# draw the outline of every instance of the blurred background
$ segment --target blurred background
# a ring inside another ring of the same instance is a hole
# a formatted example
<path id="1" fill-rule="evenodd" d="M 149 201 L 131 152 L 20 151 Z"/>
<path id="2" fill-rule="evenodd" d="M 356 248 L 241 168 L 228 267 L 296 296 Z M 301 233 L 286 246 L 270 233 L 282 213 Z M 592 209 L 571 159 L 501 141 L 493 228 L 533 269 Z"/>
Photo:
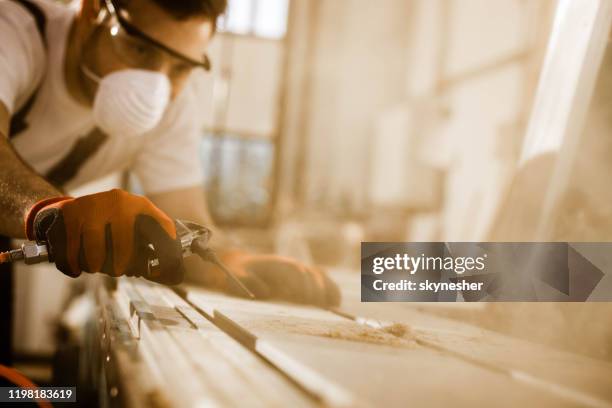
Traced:
<path id="1" fill-rule="evenodd" d="M 532 240 L 609 241 L 612 231 L 609 181 L 611 145 L 612 54 L 606 53 L 584 130 L 565 161 L 564 140 L 549 139 L 546 150 L 532 150 L 526 137 L 546 50 L 550 43 L 555 11 L 563 0 L 265 0 L 230 0 L 228 11 L 211 46 L 212 73 L 195 73 L 191 84 L 199 89 L 202 133 L 201 157 L 205 166 L 207 196 L 216 221 L 242 241 L 263 250 L 271 250 L 309 262 L 358 273 L 360 241 L 528 241 Z M 412 304 L 413 307 L 597 358 L 612 359 L 612 306 L 601 304 Z M 42 265 L 17 274 L 17 291 L 15 343 L 19 353 L 31 356 L 53 353 L 53 331 L 71 280 Z M 118 175 L 80 190 L 75 195 L 123 183 L 127 175 Z M 559 186 L 553 205 L 543 205 L 553 181 Z M 545 234 L 537 228 L 547 219 Z M 137 190 L 137 180 L 129 178 L 131 187 Z"/>

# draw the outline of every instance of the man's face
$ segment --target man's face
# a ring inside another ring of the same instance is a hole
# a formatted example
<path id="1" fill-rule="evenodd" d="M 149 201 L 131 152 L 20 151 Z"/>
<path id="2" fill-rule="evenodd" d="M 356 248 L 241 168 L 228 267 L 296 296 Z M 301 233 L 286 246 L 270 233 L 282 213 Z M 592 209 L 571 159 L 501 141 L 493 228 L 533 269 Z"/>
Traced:
<path id="1" fill-rule="evenodd" d="M 188 61 L 151 44 L 129 35 L 122 30 L 118 33 L 110 25 L 104 24 L 96 28 L 94 40 L 86 43 L 86 47 L 93 47 L 92 51 L 87 49 L 84 53 L 88 62 L 95 65 L 95 72 L 102 76 L 114 71 L 129 68 L 148 69 L 166 74 L 172 83 L 172 98 L 179 94 L 194 66 Z M 196 16 L 181 20 L 177 19 L 150 0 L 131 0 L 116 3 L 118 13 L 131 25 L 147 36 L 179 54 L 196 61 L 202 61 L 209 42 L 212 36 L 212 23 L 204 16 Z"/>

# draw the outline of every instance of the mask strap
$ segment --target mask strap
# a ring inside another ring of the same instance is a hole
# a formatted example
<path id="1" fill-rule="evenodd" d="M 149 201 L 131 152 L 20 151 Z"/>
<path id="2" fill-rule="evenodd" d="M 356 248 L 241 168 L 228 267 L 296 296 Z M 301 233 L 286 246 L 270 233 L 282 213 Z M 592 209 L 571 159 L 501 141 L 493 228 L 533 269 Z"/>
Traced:
<path id="1" fill-rule="evenodd" d="M 95 82 L 99 84 L 100 83 L 102 78 L 98 75 L 93 72 L 90 68 L 83 64 L 81 64 L 80 67 L 82 72 L 90 79 Z"/>

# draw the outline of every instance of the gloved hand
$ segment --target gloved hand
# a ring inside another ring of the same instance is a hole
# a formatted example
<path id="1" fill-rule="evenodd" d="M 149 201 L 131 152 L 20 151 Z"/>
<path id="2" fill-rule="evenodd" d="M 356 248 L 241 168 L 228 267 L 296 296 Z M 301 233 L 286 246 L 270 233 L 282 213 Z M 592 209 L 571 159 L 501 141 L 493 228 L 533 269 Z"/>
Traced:
<path id="1" fill-rule="evenodd" d="M 177 236 L 174 221 L 144 197 L 130 194 L 122 190 L 116 189 L 109 191 L 76 198 L 68 197 L 59 197 L 43 200 L 32 207 L 26 216 L 26 235 L 30 240 L 43 241 L 47 244 L 51 261 L 55 262 L 57 268 L 68 276 L 77 277 L 82 271 L 91 272 L 102 272 L 111 276 L 144 276 L 151 280 L 165 284 L 179 284 L 184 278 L 184 268 L 180 242 Z M 159 266 L 152 276 L 148 276 L 148 259 L 153 256 L 159 258 Z"/>
<path id="2" fill-rule="evenodd" d="M 239 250 L 217 250 L 217 256 L 226 267 L 259 299 L 265 299 L 274 298 L 299 303 L 312 304 L 320 306 L 339 306 L 341 295 L 337 286 L 321 268 L 305 265 L 290 258 L 274 255 L 254 254 Z M 210 265 L 203 277 L 206 285 L 220 289 L 232 295 L 245 296 L 244 292 L 216 266 Z"/>

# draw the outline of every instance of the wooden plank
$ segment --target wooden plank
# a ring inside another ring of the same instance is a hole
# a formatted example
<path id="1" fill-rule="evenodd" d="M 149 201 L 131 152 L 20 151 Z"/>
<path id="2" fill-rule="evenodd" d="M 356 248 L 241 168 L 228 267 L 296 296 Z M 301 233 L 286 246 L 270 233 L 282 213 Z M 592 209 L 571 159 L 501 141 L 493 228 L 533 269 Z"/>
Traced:
<path id="1" fill-rule="evenodd" d="M 558 2 L 556 15 L 539 83 L 533 110 L 529 123 L 521 159 L 522 164 L 536 156 L 551 152 L 560 152 L 544 198 L 542 211 L 534 240 L 543 241 L 550 239 L 554 225 L 554 208 L 567 187 L 581 140 L 585 122 L 608 39 L 612 22 L 612 0 L 564 0 Z"/>
<path id="2" fill-rule="evenodd" d="M 533 111 L 529 123 L 521 157 L 521 163 L 543 153 L 560 150 L 563 144 L 573 145 L 583 126 L 604 52 L 607 45 L 612 19 L 612 2 L 608 0 L 563 0 L 558 2 L 553 26 L 536 94 Z"/>
<path id="3" fill-rule="evenodd" d="M 165 327 L 186 356 L 196 365 L 191 372 L 184 375 L 195 375 L 215 389 L 216 393 L 223 397 L 224 405 L 239 406 L 248 401 L 249 406 L 257 407 L 284 406 L 288 405 L 301 407 L 314 405 L 314 401 L 310 399 L 284 377 L 207 320 L 187 303 L 168 288 L 146 282 L 136 282 L 135 287 L 157 319 L 165 323 Z M 191 326 L 187 328 L 173 323 L 179 320 L 187 320 Z"/>
<path id="4" fill-rule="evenodd" d="M 502 204 L 487 229 L 488 241 L 555 241 L 572 238 L 555 236 L 560 232 L 555 230 L 556 220 L 565 209 L 559 206 L 575 169 L 577 156 L 583 141 L 584 127 L 604 52 L 607 46 L 612 16 L 612 0 L 563 0 L 557 2 L 557 8 L 542 70 L 539 77 L 538 86 L 517 170 L 511 183 L 503 194 Z"/>
<path id="5" fill-rule="evenodd" d="M 525 341 L 504 336 L 494 332 L 459 322 L 438 317 L 418 310 L 422 305 L 411 303 L 360 303 L 360 274 L 335 271 L 331 276 L 341 287 L 343 298 L 341 310 L 353 316 L 361 316 L 364 323 L 387 325 L 397 322 L 407 325 L 417 338 L 423 343 L 459 354 L 463 358 L 470 359 L 495 368 L 518 381 L 526 383 L 532 387 L 544 390 L 584 406 L 612 406 L 612 364 L 594 359 L 552 349 Z"/>
<path id="6" fill-rule="evenodd" d="M 366 327 L 326 311 L 306 307 L 233 299 L 221 295 L 190 287 L 187 292 L 187 298 L 196 305 L 221 328 L 262 355 L 312 392 L 320 395 L 323 402 L 329 405 L 368 405 L 405 406 L 409 404 L 417 406 L 443 406 L 449 404 L 459 407 L 493 403 L 497 406 L 541 405 L 560 406 L 573 406 L 575 403 L 548 392 L 521 384 L 504 375 L 435 350 L 415 344 L 410 334 L 391 333 Z M 312 373 L 319 376 L 314 383 L 309 383 Z M 337 397 L 326 385 L 342 396 Z"/>
<path id="7" fill-rule="evenodd" d="M 226 403 L 222 395 L 218 394 L 216 389 L 202 379 L 193 362 L 176 342 L 167 329 L 169 325 L 178 328 L 188 329 L 193 327 L 186 319 L 181 318 L 164 320 L 163 316 L 156 316 L 149 304 L 138 292 L 135 279 L 123 279 L 118 291 L 129 293 L 130 304 L 132 317 L 131 321 L 135 323 L 138 329 L 138 352 L 146 366 L 146 371 L 160 379 L 161 386 L 159 393 L 167 396 L 167 401 L 176 406 L 194 406 L 199 404 L 213 406 Z M 125 306 L 121 309 L 125 310 Z"/>
<path id="8" fill-rule="evenodd" d="M 100 341 L 99 349 L 95 345 L 91 345 L 93 349 L 87 349 L 92 359 L 87 363 L 96 367 L 91 367 L 91 371 L 99 372 L 98 365 L 100 365 L 106 378 L 108 398 L 110 401 L 117 399 L 121 400 L 123 405 L 134 408 L 151 406 L 155 402 L 168 399 L 167 395 L 165 399 L 160 392 L 163 388 L 159 378 L 148 372 L 147 367 L 139 356 L 137 340 L 133 336 L 128 324 L 114 299 L 109 296 L 105 288 L 99 286 L 95 288 L 100 314 L 97 334 L 101 337 L 92 341 Z M 92 361 L 97 357 L 99 361 Z"/>

